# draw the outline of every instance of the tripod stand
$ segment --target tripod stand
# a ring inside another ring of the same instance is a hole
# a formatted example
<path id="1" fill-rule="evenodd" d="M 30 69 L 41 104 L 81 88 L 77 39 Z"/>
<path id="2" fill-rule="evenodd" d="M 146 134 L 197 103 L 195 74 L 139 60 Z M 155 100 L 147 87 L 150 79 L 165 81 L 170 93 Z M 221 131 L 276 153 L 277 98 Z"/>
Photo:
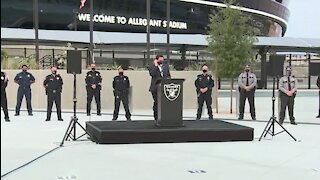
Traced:
<path id="1" fill-rule="evenodd" d="M 259 139 L 260 142 L 263 136 L 265 138 L 267 134 L 270 134 L 272 137 L 277 135 L 283 132 L 285 132 L 295 141 L 297 141 L 293 135 L 292 135 L 276 120 L 275 113 L 275 77 L 273 77 L 273 86 L 272 103 L 272 116 L 270 118 Z M 282 129 L 282 131 L 275 133 L 275 123 L 277 123 Z"/>
<path id="2" fill-rule="evenodd" d="M 74 79 L 74 84 L 73 101 L 74 104 L 73 109 L 73 115 L 66 131 L 61 143 L 60 146 L 63 146 L 64 142 L 65 141 L 69 140 L 69 138 L 75 141 L 87 134 L 88 134 L 86 130 L 78 121 L 78 119 L 76 115 L 76 105 L 77 101 L 76 94 L 76 73 L 73 73 Z M 80 127 L 85 133 L 78 137 L 76 135 L 76 125 L 80 126 Z"/>

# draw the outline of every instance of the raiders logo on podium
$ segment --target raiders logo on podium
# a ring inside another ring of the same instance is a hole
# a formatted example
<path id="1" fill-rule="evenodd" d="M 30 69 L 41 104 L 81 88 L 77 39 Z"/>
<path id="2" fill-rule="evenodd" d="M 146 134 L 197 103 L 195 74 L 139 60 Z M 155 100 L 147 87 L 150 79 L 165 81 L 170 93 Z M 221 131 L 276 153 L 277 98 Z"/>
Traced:
<path id="1" fill-rule="evenodd" d="M 173 101 L 177 99 L 179 97 L 180 93 L 180 84 L 176 84 L 173 83 L 169 84 L 165 84 L 164 87 L 164 93 L 167 99 L 171 101 Z"/>

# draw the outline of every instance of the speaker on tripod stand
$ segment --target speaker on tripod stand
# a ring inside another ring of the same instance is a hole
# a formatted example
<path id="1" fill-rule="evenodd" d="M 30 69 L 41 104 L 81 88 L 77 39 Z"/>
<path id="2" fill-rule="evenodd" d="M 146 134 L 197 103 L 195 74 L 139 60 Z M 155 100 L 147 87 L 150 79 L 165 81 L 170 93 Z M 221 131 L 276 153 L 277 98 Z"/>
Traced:
<path id="1" fill-rule="evenodd" d="M 275 79 L 277 78 L 273 77 L 273 83 L 272 100 L 272 115 L 269 120 L 262 133 L 259 139 L 260 142 L 262 138 L 262 137 L 266 137 L 267 134 L 270 134 L 272 137 L 277 135 L 283 132 L 285 132 L 295 141 L 297 141 L 295 137 L 288 132 L 277 120 L 276 116 L 275 115 Z M 276 133 L 275 130 L 275 124 L 278 124 L 282 129 L 282 131 Z"/>
<path id="2" fill-rule="evenodd" d="M 81 51 L 77 50 L 68 50 L 67 53 L 67 72 L 68 74 L 72 74 L 74 78 L 74 84 L 73 82 L 74 87 L 73 96 L 73 115 L 64 136 L 60 145 L 61 146 L 63 146 L 64 142 L 65 141 L 71 139 L 75 141 L 87 134 L 88 134 L 86 130 L 78 121 L 78 119 L 76 115 L 76 105 L 77 101 L 76 90 L 76 76 L 77 74 L 81 74 L 82 66 L 81 68 L 82 64 Z M 85 133 L 77 137 L 76 134 L 76 128 L 77 124 Z"/>

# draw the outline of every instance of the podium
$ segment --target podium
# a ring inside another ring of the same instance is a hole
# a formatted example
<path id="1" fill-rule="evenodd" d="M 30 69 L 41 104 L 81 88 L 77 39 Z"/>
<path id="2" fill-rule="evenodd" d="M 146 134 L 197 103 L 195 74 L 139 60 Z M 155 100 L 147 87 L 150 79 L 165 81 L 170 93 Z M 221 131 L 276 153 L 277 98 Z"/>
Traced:
<path id="1" fill-rule="evenodd" d="M 183 112 L 183 85 L 184 79 L 160 79 L 157 86 L 158 113 L 158 117 L 156 122 L 156 126 L 169 126 L 174 127 L 183 126 L 182 114 Z"/>

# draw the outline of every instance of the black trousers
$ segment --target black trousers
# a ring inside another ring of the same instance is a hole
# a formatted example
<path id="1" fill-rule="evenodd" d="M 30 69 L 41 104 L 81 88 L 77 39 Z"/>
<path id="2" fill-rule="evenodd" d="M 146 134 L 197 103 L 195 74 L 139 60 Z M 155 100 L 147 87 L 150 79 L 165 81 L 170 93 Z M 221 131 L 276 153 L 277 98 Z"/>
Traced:
<path id="1" fill-rule="evenodd" d="M 153 111 L 154 119 L 157 120 L 158 118 L 158 105 L 157 92 L 152 92 L 151 91 L 154 102 L 153 105 Z"/>
<path id="2" fill-rule="evenodd" d="M 213 116 L 212 111 L 212 99 L 211 92 L 206 92 L 208 93 L 202 93 L 198 94 L 198 104 L 197 115 L 197 119 L 201 119 L 202 111 L 204 103 L 205 102 L 207 107 L 208 113 L 210 120 Z"/>
<path id="3" fill-rule="evenodd" d="M 8 111 L 7 104 L 7 98 L 5 90 L 4 92 L 1 92 L 1 107 L 3 110 L 5 117 L 5 119 L 9 119 Z"/>
<path id="4" fill-rule="evenodd" d="M 319 92 L 319 105 L 318 116 L 320 116 L 320 89 Z"/>
<path id="5" fill-rule="evenodd" d="M 115 119 L 115 121 L 118 117 L 120 105 L 121 100 L 122 101 L 124 109 L 125 109 L 125 115 L 127 119 L 130 119 L 131 118 L 131 114 L 129 109 L 128 94 L 126 93 L 122 93 L 118 94 L 115 94 L 114 108 L 113 119 Z"/>
<path id="6" fill-rule="evenodd" d="M 17 93 L 17 99 L 16 110 L 16 114 L 19 114 L 20 112 L 21 105 L 23 97 L 24 96 L 26 97 L 27 109 L 29 114 L 33 113 L 32 112 L 31 97 L 32 93 L 31 95 L 31 89 L 26 87 L 19 87 Z"/>
<path id="7" fill-rule="evenodd" d="M 98 89 L 87 88 L 87 114 L 90 114 L 91 110 L 91 103 L 94 96 L 95 100 L 95 101 L 97 105 L 97 114 L 100 114 L 101 112 L 101 96 L 100 98 L 101 91 L 102 90 Z"/>
<path id="8" fill-rule="evenodd" d="M 61 114 L 61 93 L 57 92 L 58 93 L 48 92 L 47 97 L 47 119 L 50 120 L 51 118 L 53 103 L 55 103 L 57 111 L 57 115 L 58 119 L 62 119 Z"/>
<path id="9" fill-rule="evenodd" d="M 292 123 L 296 122 L 295 121 L 294 114 L 293 110 L 294 112 L 294 105 L 295 93 L 294 95 L 290 97 L 283 93 L 281 93 L 280 96 L 281 104 L 280 102 L 281 107 L 280 112 L 279 122 L 282 124 L 284 120 L 286 107 L 288 107 L 288 111 L 291 124 Z"/>
<path id="10" fill-rule="evenodd" d="M 239 117 L 243 118 L 244 114 L 244 111 L 246 99 L 248 99 L 250 107 L 250 113 L 252 118 L 255 118 L 256 117 L 255 110 L 255 105 L 254 98 L 255 92 L 254 90 L 250 91 L 245 91 L 244 89 L 240 89 L 240 93 L 239 106 Z"/>

